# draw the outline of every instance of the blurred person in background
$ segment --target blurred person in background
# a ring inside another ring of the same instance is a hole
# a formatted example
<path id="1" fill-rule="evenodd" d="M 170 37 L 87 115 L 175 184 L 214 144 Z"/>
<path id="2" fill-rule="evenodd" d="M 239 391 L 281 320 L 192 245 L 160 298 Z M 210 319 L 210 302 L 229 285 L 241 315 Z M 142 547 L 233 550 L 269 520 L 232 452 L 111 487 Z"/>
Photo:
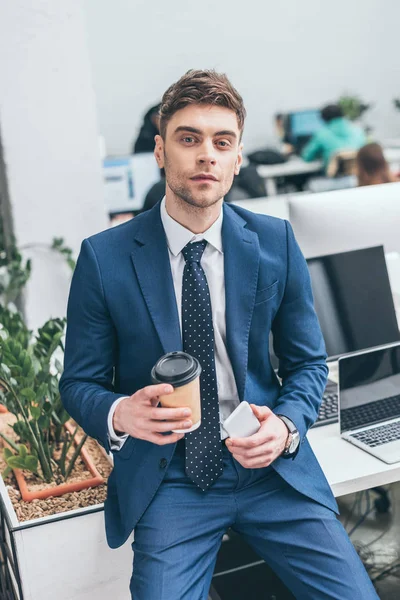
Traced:
<path id="1" fill-rule="evenodd" d="M 364 146 L 358 151 L 356 159 L 356 172 L 358 179 L 358 185 L 361 186 L 374 185 L 399 181 L 399 177 L 392 173 L 386 160 L 381 146 L 377 143 L 369 143 Z"/>
<path id="2" fill-rule="evenodd" d="M 149 109 L 146 113 L 138 136 L 133 145 L 132 153 L 134 154 L 150 152 L 153 152 L 155 147 L 155 136 L 159 134 L 159 127 L 160 117 L 159 112 L 160 104 L 157 104 Z"/>
<path id="3" fill-rule="evenodd" d="M 344 116 L 340 106 L 332 104 L 325 107 L 321 112 L 321 117 L 325 123 L 313 136 L 303 150 L 301 156 L 307 163 L 317 159 L 322 159 L 326 168 L 332 156 L 340 150 L 357 150 L 366 143 L 366 137 L 362 128 L 354 124 Z"/>

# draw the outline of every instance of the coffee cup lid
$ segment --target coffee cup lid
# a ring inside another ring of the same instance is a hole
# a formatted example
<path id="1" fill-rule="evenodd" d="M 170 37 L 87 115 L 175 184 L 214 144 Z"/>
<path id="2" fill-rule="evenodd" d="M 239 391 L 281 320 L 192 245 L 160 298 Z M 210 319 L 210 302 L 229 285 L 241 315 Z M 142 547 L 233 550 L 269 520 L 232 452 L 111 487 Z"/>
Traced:
<path id="1" fill-rule="evenodd" d="M 185 352 L 175 351 L 166 354 L 159 359 L 151 371 L 151 376 L 154 383 L 166 383 L 178 387 L 188 384 L 199 376 L 202 370 L 201 366 L 198 360 Z"/>

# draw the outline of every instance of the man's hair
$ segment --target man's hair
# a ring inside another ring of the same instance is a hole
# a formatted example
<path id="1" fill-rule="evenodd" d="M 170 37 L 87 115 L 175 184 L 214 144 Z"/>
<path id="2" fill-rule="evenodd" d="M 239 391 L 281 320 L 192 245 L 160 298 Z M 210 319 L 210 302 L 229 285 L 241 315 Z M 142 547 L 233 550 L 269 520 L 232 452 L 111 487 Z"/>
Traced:
<path id="1" fill-rule="evenodd" d="M 332 120 L 337 118 L 344 117 L 342 109 L 339 105 L 335 104 L 331 104 L 323 108 L 321 112 L 321 116 L 324 121 L 328 123 Z"/>
<path id="2" fill-rule="evenodd" d="M 160 110 L 160 133 L 163 139 L 165 139 L 167 125 L 172 116 L 178 111 L 189 105 L 199 104 L 221 106 L 229 109 L 235 112 L 237 119 L 240 132 L 242 135 L 246 113 L 243 103 L 243 99 L 230 82 L 228 78 L 225 74 L 220 74 L 213 70 L 190 70 L 175 83 L 171 85 L 163 95 Z"/>

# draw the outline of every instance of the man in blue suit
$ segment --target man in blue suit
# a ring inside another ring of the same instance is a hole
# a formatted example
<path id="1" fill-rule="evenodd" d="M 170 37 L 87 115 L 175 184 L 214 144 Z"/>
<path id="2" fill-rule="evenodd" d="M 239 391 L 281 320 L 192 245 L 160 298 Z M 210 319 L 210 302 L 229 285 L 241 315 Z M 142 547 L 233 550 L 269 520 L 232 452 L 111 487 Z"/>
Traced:
<path id="1" fill-rule="evenodd" d="M 327 375 L 325 348 L 314 310 L 308 270 L 288 222 L 223 204 L 223 200 L 242 164 L 242 136 L 245 114 L 242 99 L 226 77 L 212 71 L 190 71 L 165 92 L 160 109 L 160 135 L 156 137 L 155 157 L 166 174 L 166 197 L 151 210 L 125 224 L 84 240 L 70 292 L 64 373 L 60 385 L 64 407 L 89 435 L 97 439 L 114 457 L 114 469 L 108 481 L 108 496 L 105 507 L 107 541 L 112 548 L 122 545 L 134 529 L 134 562 L 130 590 L 134 600 L 206 600 L 217 553 L 226 530 L 233 527 L 268 562 L 298 599 L 368 600 L 378 598 L 363 566 L 336 516 L 337 505 L 305 435 L 316 418 Z M 159 396 L 174 391 L 170 384 L 151 385 L 151 368 L 164 353 L 181 350 L 192 353 L 201 363 L 202 425 L 186 435 L 171 430 L 192 428 L 190 409 L 159 407 Z M 246 438 L 229 439 L 222 424 L 242 400 L 248 400 L 261 424 L 258 433 Z M 269 356 L 270 331 L 279 361 L 279 380 L 272 369 Z"/>

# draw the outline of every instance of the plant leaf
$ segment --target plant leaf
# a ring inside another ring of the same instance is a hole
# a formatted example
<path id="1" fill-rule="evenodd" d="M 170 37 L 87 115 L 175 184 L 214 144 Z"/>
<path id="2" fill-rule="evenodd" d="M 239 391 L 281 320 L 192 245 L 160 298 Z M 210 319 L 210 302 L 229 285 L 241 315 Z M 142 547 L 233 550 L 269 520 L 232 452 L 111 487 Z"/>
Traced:
<path id="1" fill-rule="evenodd" d="M 10 449 L 6 447 L 5 447 L 3 451 L 4 458 L 6 459 L 14 455 Z"/>
<path id="2" fill-rule="evenodd" d="M 42 409 L 45 414 L 48 415 L 52 412 L 52 406 L 50 402 L 46 401 L 43 405 Z"/>
<path id="3" fill-rule="evenodd" d="M 40 415 L 38 418 L 37 422 L 40 429 L 40 430 L 44 431 L 49 429 L 50 425 L 50 420 L 48 416 L 44 415 Z"/>
<path id="4" fill-rule="evenodd" d="M 22 459 L 17 456 L 12 456 L 6 460 L 7 464 L 13 469 L 17 468 L 18 469 L 24 469 L 25 467 L 25 463 Z"/>
<path id="5" fill-rule="evenodd" d="M 26 398 L 30 401 L 32 401 L 36 400 L 36 395 L 32 388 L 24 388 L 18 393 L 22 396 Z"/>
<path id="6" fill-rule="evenodd" d="M 48 391 L 48 387 L 46 383 L 41 383 L 37 390 L 36 394 L 36 398 L 35 398 L 37 402 L 42 402 L 45 396 L 47 395 Z"/>
<path id="7" fill-rule="evenodd" d="M 25 468 L 32 472 L 36 472 L 38 467 L 38 458 L 32 455 L 28 455 L 25 460 Z"/>
<path id="8" fill-rule="evenodd" d="M 10 369 L 7 364 L 3 363 L 1 363 L 1 371 L 6 377 L 10 377 L 11 375 L 11 373 Z"/>
<path id="9" fill-rule="evenodd" d="M 11 472 L 11 468 L 8 466 L 7 466 L 2 473 L 2 477 L 4 481 L 5 480 Z"/>
<path id="10" fill-rule="evenodd" d="M 22 444 L 20 444 L 19 447 L 19 456 L 24 459 L 27 455 L 28 451 L 26 446 Z"/>
<path id="11" fill-rule="evenodd" d="M 40 406 L 36 406 L 32 405 L 30 407 L 30 412 L 33 418 L 33 419 L 38 420 L 41 416 L 41 410 Z"/>

